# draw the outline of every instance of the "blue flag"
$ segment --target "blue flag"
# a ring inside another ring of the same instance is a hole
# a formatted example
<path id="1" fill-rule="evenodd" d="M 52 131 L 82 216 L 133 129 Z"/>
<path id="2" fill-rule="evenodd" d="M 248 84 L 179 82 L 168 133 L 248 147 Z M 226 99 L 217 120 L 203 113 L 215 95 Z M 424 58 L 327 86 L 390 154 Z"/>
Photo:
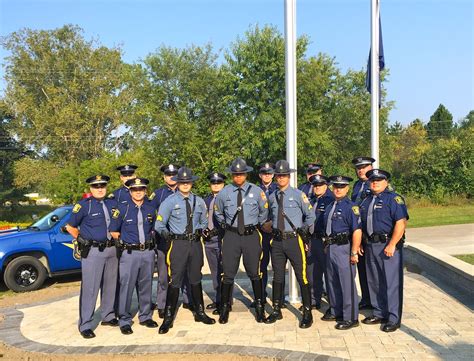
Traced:
<path id="1" fill-rule="evenodd" d="M 379 68 L 381 72 L 385 67 L 384 52 L 383 47 L 382 30 L 381 21 L 379 17 Z M 366 76 L 366 88 L 369 93 L 371 93 L 371 51 L 370 49 L 369 54 Z M 379 79 L 379 109 L 381 106 L 381 95 L 380 93 L 381 85 L 380 76 Z"/>

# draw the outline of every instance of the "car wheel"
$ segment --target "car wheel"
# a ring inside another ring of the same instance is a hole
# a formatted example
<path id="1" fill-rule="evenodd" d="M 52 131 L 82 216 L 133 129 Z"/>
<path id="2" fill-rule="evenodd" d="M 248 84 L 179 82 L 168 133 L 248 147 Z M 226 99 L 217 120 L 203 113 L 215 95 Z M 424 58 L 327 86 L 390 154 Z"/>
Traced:
<path id="1" fill-rule="evenodd" d="M 36 290 L 41 287 L 45 280 L 47 275 L 46 270 L 42 263 L 36 258 L 29 256 L 21 256 L 11 261 L 7 266 L 4 275 L 4 282 L 8 288 L 15 292 L 23 292 Z"/>

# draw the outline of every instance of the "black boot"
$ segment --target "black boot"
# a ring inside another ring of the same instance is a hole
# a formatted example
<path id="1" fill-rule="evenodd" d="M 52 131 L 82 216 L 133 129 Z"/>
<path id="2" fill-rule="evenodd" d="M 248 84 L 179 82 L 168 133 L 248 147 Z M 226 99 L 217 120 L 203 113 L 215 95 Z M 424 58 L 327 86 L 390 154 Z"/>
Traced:
<path id="1" fill-rule="evenodd" d="M 252 280 L 252 286 L 255 298 L 255 317 L 257 322 L 260 323 L 265 322 L 266 319 L 265 314 L 264 307 L 262 299 L 263 296 L 262 281 L 261 279 L 257 280 Z"/>
<path id="2" fill-rule="evenodd" d="M 179 288 L 176 288 L 169 286 L 167 292 L 166 305 L 164 311 L 164 320 L 162 324 L 159 329 L 159 334 L 164 334 L 168 332 L 170 328 L 172 328 L 178 301 L 179 295 Z"/>
<path id="3" fill-rule="evenodd" d="M 284 284 L 280 283 L 273 282 L 273 311 L 265 321 L 265 323 L 270 324 L 282 319 L 283 317 L 281 311 L 281 295 L 283 291 L 283 285 Z"/>
<path id="4" fill-rule="evenodd" d="M 194 308 L 194 316 L 195 322 L 201 322 L 205 324 L 214 324 L 215 320 L 207 316 L 204 311 L 204 306 L 202 289 L 202 285 L 203 284 L 199 283 L 191 286 L 191 292 Z"/>
<path id="5" fill-rule="evenodd" d="M 311 311 L 311 299 L 310 286 L 308 285 L 305 285 L 301 286 L 301 292 L 303 307 L 303 313 L 301 321 L 299 325 L 300 328 L 308 328 L 312 325 L 313 321 L 313 319 Z"/>
<path id="6" fill-rule="evenodd" d="M 223 283 L 221 285 L 221 304 L 220 312 L 219 323 L 224 324 L 228 323 L 230 309 L 231 309 L 230 303 L 230 299 L 233 286 L 233 284 L 229 284 Z"/>

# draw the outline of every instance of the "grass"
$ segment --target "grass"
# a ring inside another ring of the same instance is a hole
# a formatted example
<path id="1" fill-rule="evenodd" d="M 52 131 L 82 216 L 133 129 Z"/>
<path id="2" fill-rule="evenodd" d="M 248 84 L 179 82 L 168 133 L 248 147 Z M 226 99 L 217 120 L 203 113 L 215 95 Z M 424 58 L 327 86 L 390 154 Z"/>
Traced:
<path id="1" fill-rule="evenodd" d="M 439 205 L 419 206 L 421 205 L 412 206 L 408 203 L 409 207 L 408 210 L 410 218 L 408 222 L 408 227 L 412 228 L 434 226 L 442 225 L 461 224 L 474 223 L 474 204 L 470 203 L 459 205 Z"/>
<path id="2" fill-rule="evenodd" d="M 466 255 L 456 255 L 455 257 L 459 259 L 472 265 L 474 265 L 474 254 L 468 254 Z"/>

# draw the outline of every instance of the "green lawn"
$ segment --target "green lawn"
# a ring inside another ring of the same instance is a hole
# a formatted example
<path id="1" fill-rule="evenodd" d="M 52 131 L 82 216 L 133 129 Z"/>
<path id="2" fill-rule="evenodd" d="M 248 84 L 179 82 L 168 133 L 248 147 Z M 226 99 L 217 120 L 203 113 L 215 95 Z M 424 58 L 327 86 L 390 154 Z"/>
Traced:
<path id="1" fill-rule="evenodd" d="M 442 225 L 457 224 L 474 223 L 474 204 L 461 205 L 438 206 L 416 207 L 409 207 L 408 210 L 410 218 L 408 224 L 409 228 L 433 226 Z"/>
<path id="2" fill-rule="evenodd" d="M 466 255 L 460 255 L 454 256 L 457 258 L 472 265 L 474 265 L 474 254 L 468 254 Z"/>

